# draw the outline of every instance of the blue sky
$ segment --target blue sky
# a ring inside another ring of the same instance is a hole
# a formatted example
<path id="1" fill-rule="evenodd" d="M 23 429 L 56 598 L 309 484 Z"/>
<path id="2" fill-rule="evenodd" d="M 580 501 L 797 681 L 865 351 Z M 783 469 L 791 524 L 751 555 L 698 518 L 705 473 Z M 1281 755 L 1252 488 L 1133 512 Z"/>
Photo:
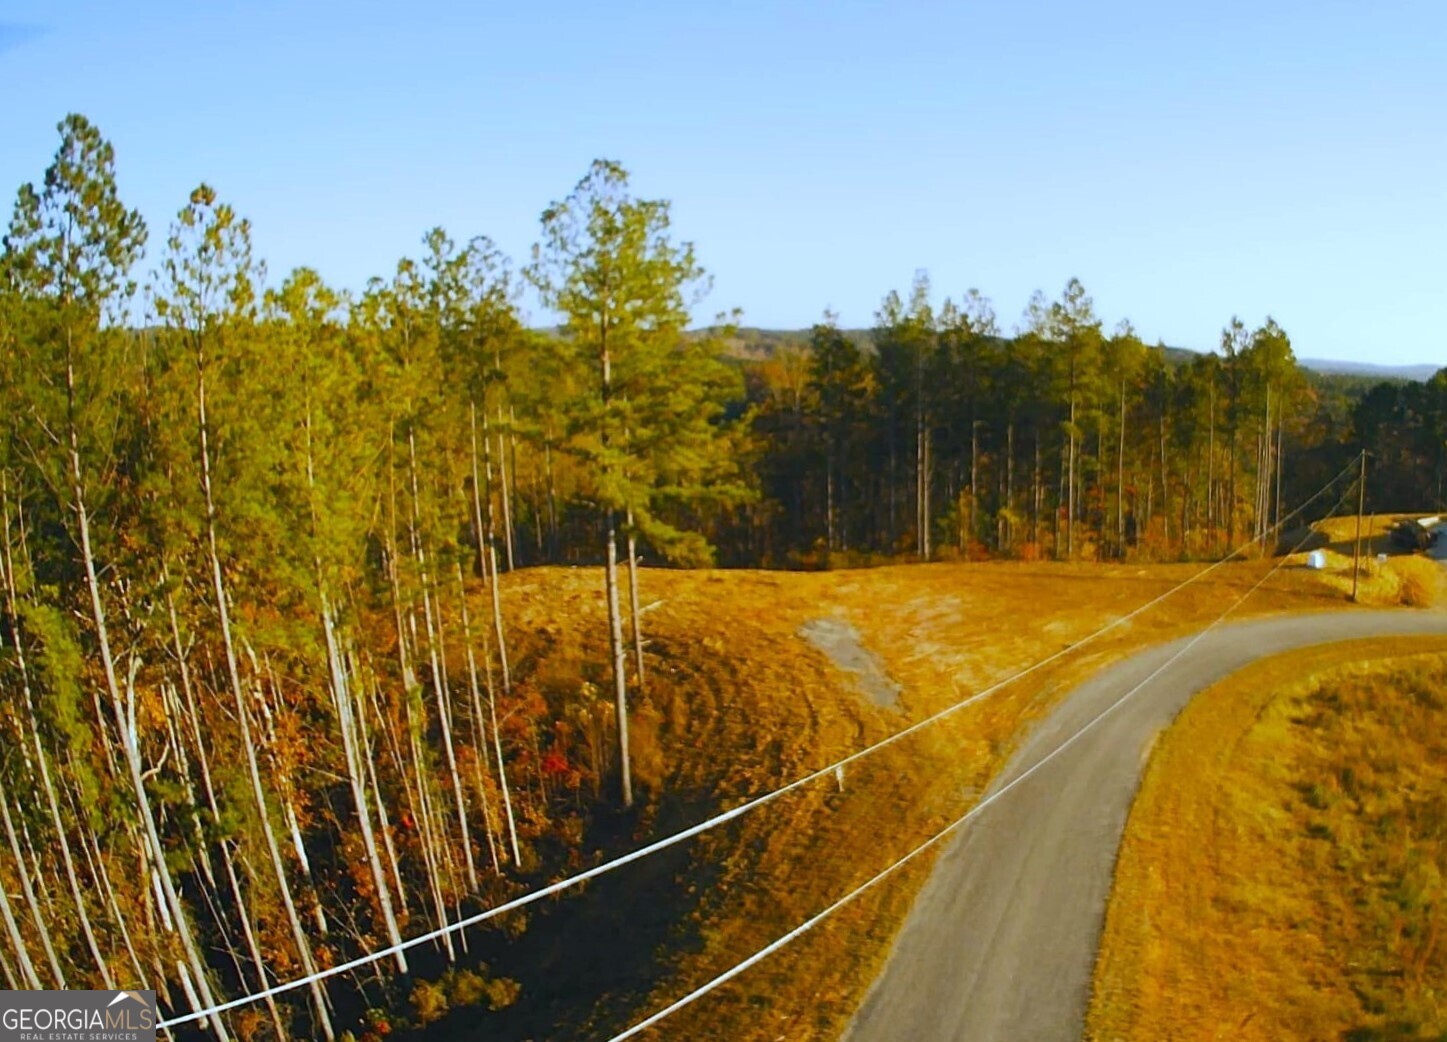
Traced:
<path id="1" fill-rule="evenodd" d="M 96 3 L 0 1 L 0 193 L 39 177 L 55 147 L 55 123 L 69 110 L 85 112 L 116 145 L 122 193 L 151 223 L 153 248 L 192 187 L 205 179 L 254 223 L 256 246 L 275 275 L 303 263 L 350 289 L 391 268 L 436 223 L 460 238 L 486 233 L 517 260 L 527 257 L 543 206 L 567 193 L 596 155 L 624 161 L 641 193 L 673 199 L 676 231 L 693 242 L 716 283 L 700 317 L 739 305 L 749 325 L 806 326 L 831 306 L 846 325 L 868 325 L 882 295 L 927 268 L 940 297 L 978 286 L 1012 327 L 1035 287 L 1055 296 L 1071 275 L 1082 279 L 1109 324 L 1128 316 L 1147 339 L 1209 348 L 1233 312 L 1254 325 L 1270 312 L 1290 332 L 1299 356 L 1447 364 L 1443 290 L 1447 261 L 1447 5 L 1338 3 L 1090 4 L 1042 3 L 619 4 L 587 3 Z"/>

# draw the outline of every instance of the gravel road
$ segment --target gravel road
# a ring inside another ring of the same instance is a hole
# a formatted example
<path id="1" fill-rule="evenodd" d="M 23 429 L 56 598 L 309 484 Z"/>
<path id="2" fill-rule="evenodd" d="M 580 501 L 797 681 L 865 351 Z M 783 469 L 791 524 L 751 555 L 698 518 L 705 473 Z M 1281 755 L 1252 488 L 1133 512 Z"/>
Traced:
<path id="1" fill-rule="evenodd" d="M 1153 740 L 1195 693 L 1257 659 L 1309 645 L 1358 638 L 1447 633 L 1447 612 L 1361 611 L 1271 618 L 1222 626 L 1210 632 L 1094 728 L 980 815 L 943 853 L 917 899 L 887 963 L 843 1037 L 851 1042 L 1073 1042 L 1081 1038 L 1095 959 L 1122 830 Z M 1168 661 L 1190 638 L 1139 653 L 1079 686 L 1023 742 L 994 785 L 995 789 L 1024 774 L 1088 721 Z"/>

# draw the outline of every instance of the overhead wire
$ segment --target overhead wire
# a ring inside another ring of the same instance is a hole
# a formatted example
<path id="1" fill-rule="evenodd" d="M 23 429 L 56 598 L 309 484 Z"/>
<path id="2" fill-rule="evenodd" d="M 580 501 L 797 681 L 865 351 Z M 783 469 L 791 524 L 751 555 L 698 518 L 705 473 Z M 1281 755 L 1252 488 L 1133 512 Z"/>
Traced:
<path id="1" fill-rule="evenodd" d="M 1255 536 L 1226 555 L 1152 599 L 1072 643 L 1022 669 L 886 737 L 781 786 L 636 849 L 502 903 L 393 944 L 367 952 L 346 961 L 202 1009 L 180 1014 L 159 1022 L 158 1028 L 169 1028 L 204 1019 L 352 971 L 488 921 L 576 887 L 726 824 L 820 779 L 835 777 L 845 768 L 987 698 L 1089 644 L 1139 616 L 1228 563 L 1259 541 Z M 1300 515 L 1357 465 L 1355 460 L 1300 505 L 1265 531 L 1272 535 Z"/>
<path id="2" fill-rule="evenodd" d="M 1243 594 L 1203 629 L 1190 638 L 1162 664 L 1020 774 L 983 798 L 969 810 L 863 883 L 800 925 L 662 1009 L 610 1038 L 606 1042 L 626 1042 L 730 981 L 810 931 L 843 908 L 960 829 L 1027 780 L 1082 738 L 1193 648 L 1263 585 L 1286 562 L 1285 555 Z M 1354 487 L 1350 486 L 1327 516 L 1333 516 Z M 1293 552 L 1299 551 L 1310 535 L 1309 531 Z"/>

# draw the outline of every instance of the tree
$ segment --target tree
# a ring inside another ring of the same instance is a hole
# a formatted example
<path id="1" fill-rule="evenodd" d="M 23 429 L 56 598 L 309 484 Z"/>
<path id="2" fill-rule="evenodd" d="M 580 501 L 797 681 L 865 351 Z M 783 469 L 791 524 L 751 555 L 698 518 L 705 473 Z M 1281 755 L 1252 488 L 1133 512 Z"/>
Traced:
<path id="1" fill-rule="evenodd" d="M 236 361 L 255 318 L 259 274 L 252 262 L 249 225 L 227 205 L 218 203 L 215 191 L 204 183 L 193 191 L 188 205 L 181 210 L 169 236 L 157 301 L 158 313 L 180 333 L 194 380 L 194 429 L 204 547 L 225 663 L 255 808 L 296 947 L 307 974 L 317 971 L 311 944 L 302 925 L 276 836 L 258 762 L 258 741 L 254 738 L 227 588 L 224 576 L 214 456 L 216 435 L 208 409 L 208 392 L 216 394 L 228 368 L 233 372 L 232 394 L 239 398 L 246 394 L 245 376 L 252 367 Z M 252 516 L 265 510 L 261 488 L 233 480 L 231 501 L 246 503 Z M 329 1042 L 334 1037 L 326 999 L 318 982 L 310 984 L 316 1018 Z M 243 465 L 254 463 L 265 440 L 258 438 L 233 449 L 231 457 Z M 299 834 L 294 841 L 305 866 Z M 236 415 L 255 414 L 243 406 Z M 296 832 L 294 811 L 288 821 Z"/>
<path id="2" fill-rule="evenodd" d="M 927 392 L 925 378 L 935 346 L 935 317 L 929 301 L 930 285 L 927 273 L 920 271 L 915 274 L 907 303 L 894 290 L 885 296 L 875 317 L 874 341 L 875 351 L 874 364 L 876 384 L 882 403 L 888 464 L 888 539 L 890 551 L 896 550 L 900 535 L 898 517 L 901 477 L 901 446 L 908 438 L 914 441 L 913 466 L 907 468 L 913 476 L 915 515 L 913 525 L 915 550 L 922 559 L 930 559 L 930 495 L 931 462 L 930 415 L 932 395 Z"/>
<path id="3" fill-rule="evenodd" d="M 119 318 L 135 288 L 129 273 L 144 247 L 146 231 L 139 214 L 121 204 L 115 184 L 113 148 L 83 116 L 71 115 L 60 123 L 61 144 L 39 190 L 30 184 L 21 187 L 5 245 L 3 268 L 7 290 L 24 298 L 37 325 L 16 362 L 14 388 L 22 400 L 6 413 L 25 425 L 16 433 L 37 483 L 50 493 L 56 521 L 67 529 L 79 549 L 88 617 L 110 707 L 115 736 L 102 739 L 107 750 L 120 746 L 125 762 L 124 776 L 135 802 L 145 860 L 181 946 L 193 1010 L 214 1004 L 209 971 L 170 867 L 145 779 L 146 767 L 133 725 L 136 695 L 133 682 L 141 663 L 132 650 L 123 675 L 111 638 L 109 614 L 100 579 L 100 551 L 91 529 L 98 503 L 112 483 L 104 478 L 115 464 L 127 390 L 126 337 L 105 320 Z M 210 1025 L 221 1039 L 230 1037 L 221 1019 L 212 1017 Z M 105 733 L 107 722 L 96 695 L 97 726 Z"/>
<path id="4" fill-rule="evenodd" d="M 1145 359 L 1145 348 L 1129 322 L 1123 320 L 1118 326 L 1113 336 L 1104 341 L 1102 355 L 1102 375 L 1116 395 L 1116 457 L 1114 529 L 1113 538 L 1116 555 L 1123 555 L 1125 542 L 1125 468 L 1128 421 L 1127 411 L 1128 395 L 1140 373 Z M 1103 422 L 1102 433 L 1107 428 Z"/>
<path id="5" fill-rule="evenodd" d="M 826 548 L 831 551 L 848 549 L 850 530 L 847 513 L 840 508 L 848 500 L 857 477 L 852 468 L 865 415 L 868 392 L 868 370 L 858 346 L 838 329 L 836 316 L 826 311 L 823 321 L 813 327 L 810 334 L 809 381 L 818 402 L 825 463 L 825 516 Z"/>
<path id="6" fill-rule="evenodd" d="M 542 237 L 527 273 L 547 306 L 562 315 L 569 348 L 577 362 L 595 367 L 596 379 L 575 405 L 571 419 L 574 450 L 591 465 L 596 500 L 604 520 L 605 580 L 620 765 L 620 790 L 625 807 L 633 801 L 627 734 L 628 711 L 623 630 L 617 571 L 619 520 L 632 510 L 636 519 L 649 511 L 655 472 L 634 427 L 652 403 L 679 388 L 661 363 L 676 348 L 689 319 L 689 304 L 706 283 L 690 243 L 675 244 L 670 237 L 670 207 L 666 201 L 633 199 L 625 170 L 616 162 L 598 159 L 566 199 L 549 207 L 542 215 Z"/>

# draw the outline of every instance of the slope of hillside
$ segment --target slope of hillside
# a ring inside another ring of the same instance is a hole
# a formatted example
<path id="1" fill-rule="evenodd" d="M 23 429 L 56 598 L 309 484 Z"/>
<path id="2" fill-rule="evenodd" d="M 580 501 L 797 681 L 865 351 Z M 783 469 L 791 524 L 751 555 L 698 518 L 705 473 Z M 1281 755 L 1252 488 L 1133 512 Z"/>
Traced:
<path id="1" fill-rule="evenodd" d="M 649 807 L 639 820 L 619 819 L 613 850 L 635 844 L 792 780 L 1072 644 L 1200 570 L 1196 565 L 1145 567 L 999 563 L 897 567 L 829 574 L 644 571 L 648 690 L 635 712 L 635 764 Z M 467 1008 L 439 1021 L 429 1039 L 475 1029 L 503 1038 L 572 1038 L 588 1029 L 602 1037 L 660 1007 L 784 933 L 904 853 L 975 799 L 1023 729 L 1077 680 L 1126 652 L 1200 626 L 1260 576 L 1264 562 L 1224 567 L 1143 617 L 947 721 L 686 845 L 674 857 L 629 866 L 535 916 L 525 939 L 536 951 L 520 969 L 506 946 L 484 945 L 491 969 L 523 984 L 516 1004 L 496 1014 Z M 929 866 L 921 863 L 820 929 L 672 1019 L 655 1037 L 834 1038 L 871 981 Z M 518 572 L 507 582 L 507 608 L 518 643 L 521 688 L 543 698 L 563 720 L 581 719 L 577 706 L 598 706 L 605 659 L 601 582 L 592 570 L 547 569 Z M 822 618 L 847 622 L 899 689 L 899 709 L 873 701 L 802 632 Z M 1246 613 L 1338 609 L 1345 601 L 1304 570 L 1281 571 L 1248 605 Z M 608 747 L 607 713 L 597 710 L 595 749 Z"/>

